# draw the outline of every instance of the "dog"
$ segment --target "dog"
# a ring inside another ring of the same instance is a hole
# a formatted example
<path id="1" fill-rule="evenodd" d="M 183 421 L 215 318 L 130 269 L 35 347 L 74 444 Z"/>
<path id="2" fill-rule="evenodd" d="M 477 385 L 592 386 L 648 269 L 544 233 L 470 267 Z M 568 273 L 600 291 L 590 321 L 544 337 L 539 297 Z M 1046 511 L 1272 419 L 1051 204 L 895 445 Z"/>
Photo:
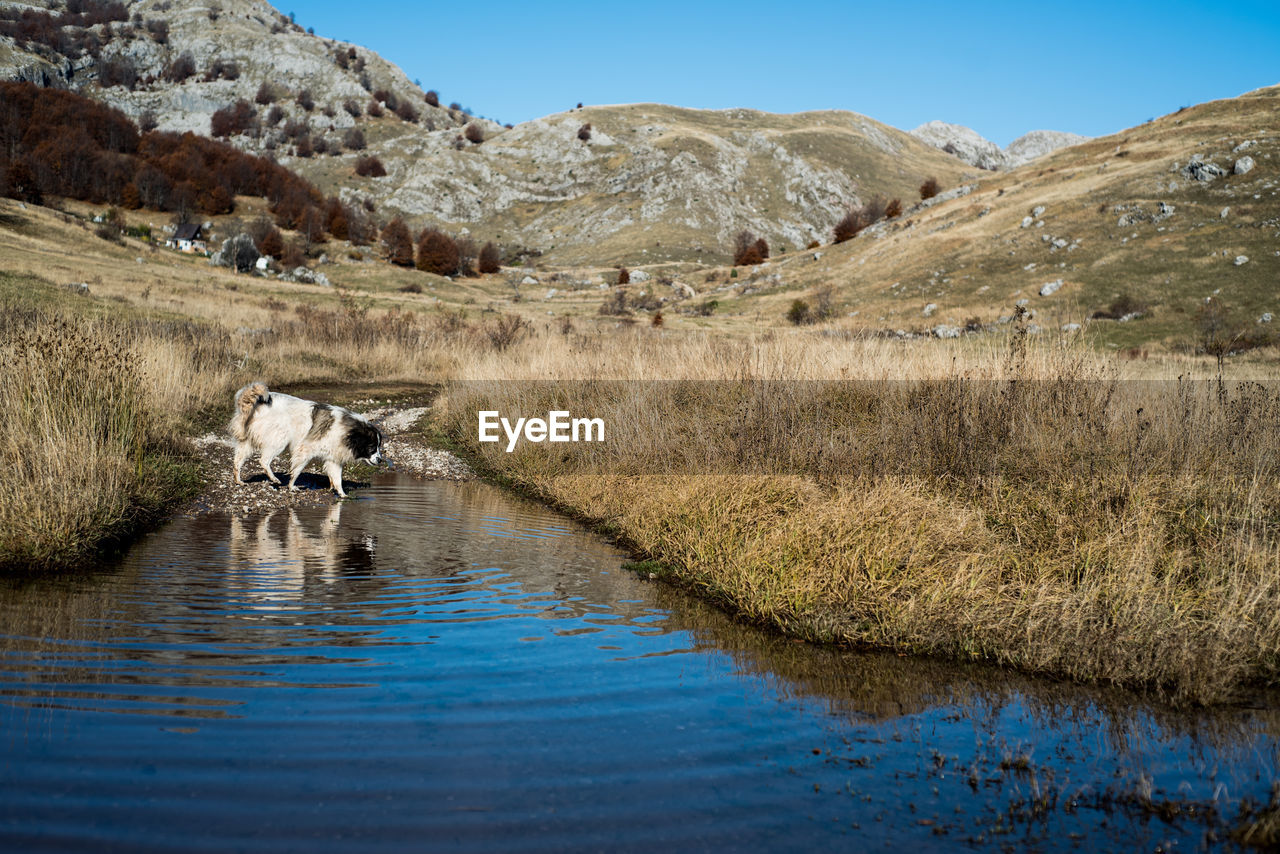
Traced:
<path id="1" fill-rule="evenodd" d="M 247 458 L 257 451 L 263 469 L 271 483 L 280 484 L 270 465 L 285 449 L 290 452 L 291 472 L 288 484 L 290 491 L 297 491 L 296 480 L 311 459 L 319 458 L 334 490 L 339 497 L 347 498 L 342 486 L 342 466 L 358 459 L 379 466 L 384 460 L 381 451 L 383 436 L 379 429 L 364 418 L 341 407 L 322 404 L 269 390 L 265 384 L 256 382 L 237 390 L 234 401 L 235 412 L 228 428 L 237 443 L 233 461 L 235 483 L 241 483 L 241 468 Z"/>

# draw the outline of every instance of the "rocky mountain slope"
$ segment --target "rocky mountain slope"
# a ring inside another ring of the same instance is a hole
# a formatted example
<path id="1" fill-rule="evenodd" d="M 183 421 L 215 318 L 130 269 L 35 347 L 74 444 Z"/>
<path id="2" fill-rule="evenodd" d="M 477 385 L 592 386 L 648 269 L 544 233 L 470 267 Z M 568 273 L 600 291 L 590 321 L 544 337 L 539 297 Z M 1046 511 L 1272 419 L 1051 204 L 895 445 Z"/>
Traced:
<path id="1" fill-rule="evenodd" d="M 1119 133 L 1056 151 L 1018 169 L 984 174 L 953 199 L 872 228 L 816 258 L 808 252 L 770 265 L 771 287 L 756 291 L 737 311 L 780 314 L 795 296 L 832 288 L 839 313 L 855 326 L 892 333 L 958 335 L 967 327 L 979 331 L 1008 322 L 1018 304 L 1030 311 L 1036 328 L 1053 331 L 1087 329 L 1115 346 L 1192 346 L 1215 327 L 1228 331 L 1235 347 L 1268 338 L 1280 304 L 1280 85 L 1191 107 Z M 758 276 L 744 280 L 739 289 L 760 288 Z"/>
<path id="2" fill-rule="evenodd" d="M 825 240 L 847 208 L 877 195 L 913 200 L 923 179 L 934 175 L 944 187 L 958 183 L 971 168 L 902 132 L 857 114 L 836 111 L 774 116 L 749 110 L 699 111 L 649 105 L 586 108 L 537 120 L 512 129 L 426 102 L 426 94 L 399 69 L 365 48 L 310 35 L 262 0 L 138 0 L 126 6 L 127 18 L 81 27 L 69 48 L 65 38 L 0 36 L 0 75 L 72 88 L 165 129 L 209 134 L 214 113 L 242 99 L 247 104 L 229 134 L 230 142 L 255 153 L 269 153 L 325 190 L 351 201 L 369 199 L 383 218 L 403 213 L 413 225 L 436 224 L 514 249 L 530 249 L 555 262 L 641 263 L 654 260 L 723 260 L 735 233 L 748 228 L 781 250 Z M 377 156 L 386 176 L 356 175 L 359 159 Z M 66 0 L 41 0 L 55 14 L 67 11 Z M 12 20 L 17 3 L 0 3 Z"/>
<path id="3" fill-rule="evenodd" d="M 1088 137 L 1062 131 L 1035 130 L 1021 136 L 1002 149 L 970 128 L 935 120 L 921 125 L 910 132 L 915 137 L 955 156 L 964 162 L 990 171 L 1015 168 L 1058 149 L 1088 141 Z"/>

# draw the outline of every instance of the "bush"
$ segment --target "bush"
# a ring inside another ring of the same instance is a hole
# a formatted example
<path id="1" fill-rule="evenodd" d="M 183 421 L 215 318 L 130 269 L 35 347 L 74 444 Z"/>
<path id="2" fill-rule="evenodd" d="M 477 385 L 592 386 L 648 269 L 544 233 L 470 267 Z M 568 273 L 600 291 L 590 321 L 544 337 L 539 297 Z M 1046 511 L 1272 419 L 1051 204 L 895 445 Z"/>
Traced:
<path id="1" fill-rule="evenodd" d="M 295 156 L 302 158 L 311 158 L 314 152 L 310 135 L 304 134 L 296 140 L 295 147 Z"/>
<path id="2" fill-rule="evenodd" d="M 99 84 L 104 88 L 121 86 L 131 91 L 135 88 L 139 77 L 135 64 L 131 58 L 123 56 L 104 59 L 99 65 Z"/>
<path id="3" fill-rule="evenodd" d="M 486 242 L 481 249 L 478 258 L 478 271 L 482 274 L 491 274 L 499 272 L 501 263 L 500 254 L 499 250 L 493 242 Z"/>
<path id="4" fill-rule="evenodd" d="M 424 101 L 430 106 L 438 108 L 440 105 L 438 93 L 434 90 L 428 90 L 424 95 Z"/>
<path id="5" fill-rule="evenodd" d="M 234 135 L 242 134 L 252 127 L 257 117 L 254 108 L 245 99 L 239 99 L 234 104 L 216 111 L 211 118 L 211 135 L 217 138 L 224 138 Z"/>
<path id="6" fill-rule="evenodd" d="M 196 68 L 194 60 L 190 52 L 184 52 L 169 65 L 165 72 L 165 78 L 174 83 L 181 83 L 196 73 Z"/>
<path id="7" fill-rule="evenodd" d="M 483 128 L 473 121 L 467 125 L 464 131 L 465 138 L 473 144 L 481 144 L 484 140 L 484 135 Z"/>
<path id="8" fill-rule="evenodd" d="M 264 106 L 273 103 L 276 99 L 275 92 L 268 82 L 264 81 L 260 85 L 255 95 L 255 102 L 260 105 Z"/>
<path id="9" fill-rule="evenodd" d="M 357 118 L 361 116 L 363 111 L 359 103 L 352 99 L 348 99 L 344 101 L 343 106 L 344 110 L 350 115 Z"/>
<path id="10" fill-rule="evenodd" d="M 504 315 L 485 328 L 486 335 L 495 349 L 502 352 L 507 349 L 517 341 L 531 325 L 528 321 L 517 315 Z"/>
<path id="11" fill-rule="evenodd" d="M 624 267 L 619 267 L 618 272 L 617 285 L 625 285 L 630 283 L 630 274 L 628 269 Z"/>
<path id="12" fill-rule="evenodd" d="M 345 147 L 351 150 L 362 150 L 366 148 L 366 140 L 361 128 L 357 127 L 352 127 L 345 132 L 343 139 L 343 143 Z"/>
<path id="13" fill-rule="evenodd" d="M 590 140 L 591 137 L 592 127 L 590 123 L 586 123 L 579 128 L 577 134 L 578 139 L 585 142 Z"/>
<path id="14" fill-rule="evenodd" d="M 739 232 L 735 239 L 733 254 L 733 266 L 747 266 L 759 264 L 769 257 L 769 250 L 768 245 L 764 238 L 756 238 L 754 234 L 747 229 Z"/>
<path id="15" fill-rule="evenodd" d="M 315 104 L 314 99 L 309 89 L 302 89 L 296 97 L 296 103 L 306 111 L 311 112 L 314 108 Z"/>
<path id="16" fill-rule="evenodd" d="M 627 292 L 620 288 L 611 292 L 605 299 L 598 310 L 601 315 L 614 316 L 629 316 L 631 312 L 628 307 Z"/>
<path id="17" fill-rule="evenodd" d="M 403 121 L 409 123 L 416 123 L 419 119 L 419 115 L 407 99 L 400 102 L 394 110 L 395 115 Z"/>
<path id="18" fill-rule="evenodd" d="M 273 105 L 267 113 L 266 122 L 268 126 L 273 127 L 279 123 L 283 119 L 285 114 L 283 109 L 278 105 Z"/>
<path id="19" fill-rule="evenodd" d="M 355 169 L 357 175 L 364 177 L 384 177 L 387 173 L 384 166 L 379 158 L 371 155 L 357 157 Z"/>
<path id="20" fill-rule="evenodd" d="M 375 99 L 371 99 L 366 109 L 366 112 L 369 117 L 376 118 L 381 117 L 384 113 L 381 103 Z"/>
<path id="21" fill-rule="evenodd" d="M 417 266 L 419 270 L 446 276 L 454 275 L 458 272 L 460 265 L 460 255 L 458 246 L 454 239 L 439 229 L 427 228 L 422 231 L 418 239 L 417 254 Z"/>
<path id="22" fill-rule="evenodd" d="M 412 238 L 406 225 L 400 217 L 396 217 L 383 231 L 381 236 L 382 242 L 387 252 L 387 260 L 391 263 L 405 267 L 412 267 L 414 263 L 414 256 Z"/>
<path id="23" fill-rule="evenodd" d="M 919 191 L 921 200 L 926 200 L 937 196 L 940 191 L 940 186 L 936 177 L 929 177 L 920 186 Z"/>
<path id="24" fill-rule="evenodd" d="M 812 315 L 809 305 L 806 301 L 797 298 L 793 300 L 792 304 L 786 313 L 787 320 L 794 325 L 804 325 L 812 322 Z"/>
<path id="25" fill-rule="evenodd" d="M 895 197 L 887 204 L 884 214 L 885 218 L 892 219 L 901 215 L 903 211 L 903 205 L 901 199 Z"/>

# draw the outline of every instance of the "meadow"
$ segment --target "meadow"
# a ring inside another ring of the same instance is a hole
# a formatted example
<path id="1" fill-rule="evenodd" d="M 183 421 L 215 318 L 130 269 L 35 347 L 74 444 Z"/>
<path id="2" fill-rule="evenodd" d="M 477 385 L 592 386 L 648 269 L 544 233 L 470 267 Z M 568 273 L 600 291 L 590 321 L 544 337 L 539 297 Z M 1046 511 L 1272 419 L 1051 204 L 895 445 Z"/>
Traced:
<path id="1" fill-rule="evenodd" d="M 1168 353 L 1144 362 L 1119 359 L 1078 336 L 1033 336 L 1023 318 L 997 334 L 951 341 L 890 339 L 830 325 L 733 331 L 621 323 L 611 318 L 564 320 L 496 311 L 461 292 L 448 306 L 353 274 L 365 289 L 327 289 L 233 275 L 198 263 L 99 241 L 78 258 L 57 250 L 67 224 L 43 212 L 6 236 L 0 287 L 0 406 L 14 414 L 1 451 L 14 482 L 0 502 L 0 563 L 15 571 L 49 570 L 84 562 L 150 524 L 199 486 L 199 468 L 183 438 L 224 424 L 232 390 L 252 378 L 272 384 L 403 382 L 443 385 L 428 428 L 491 476 L 584 520 L 629 546 L 645 571 L 701 593 L 747 619 L 804 639 L 992 662 L 1056 677 L 1150 688 L 1180 702 L 1234 701 L 1277 680 L 1280 614 L 1280 485 L 1274 451 L 1280 444 L 1280 398 L 1263 351 L 1230 361 L 1223 376 L 1211 359 Z M 606 420 L 609 441 L 588 451 L 525 445 L 512 454 L 476 442 L 476 410 L 528 415 L 558 408 Z M 87 297 L 64 288 L 67 271 L 98 270 Z"/>

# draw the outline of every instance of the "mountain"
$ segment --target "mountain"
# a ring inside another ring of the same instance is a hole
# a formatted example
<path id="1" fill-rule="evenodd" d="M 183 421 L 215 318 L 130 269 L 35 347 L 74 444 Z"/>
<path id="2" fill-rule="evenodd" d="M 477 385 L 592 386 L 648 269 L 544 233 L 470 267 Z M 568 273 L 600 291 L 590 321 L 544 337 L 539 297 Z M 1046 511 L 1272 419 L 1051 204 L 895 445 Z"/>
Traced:
<path id="1" fill-rule="evenodd" d="M 1088 137 L 1065 132 L 1040 130 L 1032 131 L 1015 140 L 1004 150 L 970 128 L 935 120 L 921 125 L 910 132 L 914 136 L 957 157 L 964 162 L 989 171 L 1014 168 L 1060 148 L 1088 141 Z"/>
<path id="2" fill-rule="evenodd" d="M 1191 348 L 1219 313 L 1240 348 L 1268 339 L 1272 320 L 1280 313 L 1280 129 L 1280 85 L 1197 105 L 1114 134 L 1054 151 L 1018 168 L 988 173 L 947 194 L 953 198 L 872 228 L 814 258 L 807 253 L 769 265 L 782 286 L 747 296 L 733 311 L 780 316 L 798 293 L 828 290 L 849 324 L 869 330 L 919 332 L 996 328 L 1021 302 L 1043 330 L 1078 324 L 1115 346 L 1134 347 L 1161 343 L 1171 349 Z"/>
<path id="3" fill-rule="evenodd" d="M 64 0 L 42 0 L 50 21 L 22 30 L 31 6 L 0 3 L 0 76 L 60 86 L 103 100 L 145 124 L 151 119 L 164 129 L 210 134 L 216 112 L 246 102 L 227 133 L 230 142 L 252 153 L 269 154 L 322 189 L 349 202 L 370 200 L 383 218 L 403 213 L 413 225 L 436 224 L 514 249 L 526 248 L 555 263 L 640 263 L 656 260 L 723 260 L 737 231 L 749 228 L 779 250 L 825 241 L 847 208 L 878 195 L 912 201 L 922 180 L 933 175 L 945 187 L 959 182 L 970 168 L 897 129 L 853 113 L 832 111 L 777 116 L 750 110 L 697 111 L 654 105 L 591 107 L 538 119 L 512 129 L 425 101 L 427 95 L 398 68 L 365 48 L 311 35 L 262 0 L 139 0 L 125 8 L 102 0 L 77 0 L 74 7 L 99 11 L 70 13 Z M 361 157 L 378 157 L 387 177 L 358 176 L 355 168 Z"/>

